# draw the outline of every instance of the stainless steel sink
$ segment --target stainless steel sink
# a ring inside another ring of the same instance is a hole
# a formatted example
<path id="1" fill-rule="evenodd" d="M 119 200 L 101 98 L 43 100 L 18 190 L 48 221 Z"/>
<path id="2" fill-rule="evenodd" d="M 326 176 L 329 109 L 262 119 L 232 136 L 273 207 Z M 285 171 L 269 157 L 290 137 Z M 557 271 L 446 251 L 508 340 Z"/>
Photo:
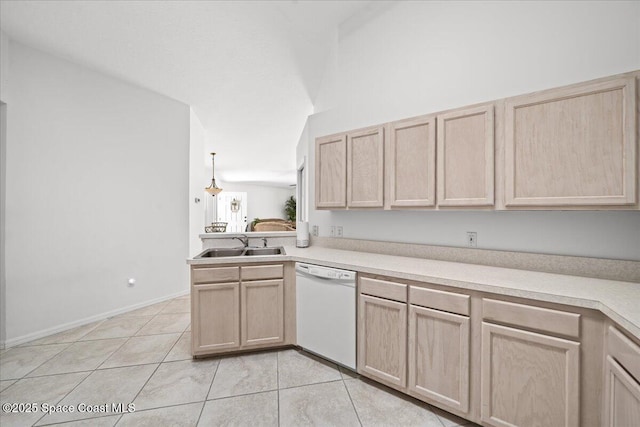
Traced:
<path id="1" fill-rule="evenodd" d="M 194 257 L 196 259 L 208 258 L 229 257 L 256 256 L 265 255 L 285 255 L 283 247 L 250 248 L 245 248 L 241 247 L 239 248 L 211 248 L 206 250 Z"/>
<path id="2" fill-rule="evenodd" d="M 194 258 L 198 258 L 229 257 L 242 256 L 246 248 L 212 248 L 204 251 Z"/>
<path id="3" fill-rule="evenodd" d="M 245 256 L 268 255 L 277 255 L 284 254 L 284 251 L 282 247 L 276 247 L 272 248 L 269 247 L 265 248 L 250 248 L 246 249 L 244 254 Z"/>

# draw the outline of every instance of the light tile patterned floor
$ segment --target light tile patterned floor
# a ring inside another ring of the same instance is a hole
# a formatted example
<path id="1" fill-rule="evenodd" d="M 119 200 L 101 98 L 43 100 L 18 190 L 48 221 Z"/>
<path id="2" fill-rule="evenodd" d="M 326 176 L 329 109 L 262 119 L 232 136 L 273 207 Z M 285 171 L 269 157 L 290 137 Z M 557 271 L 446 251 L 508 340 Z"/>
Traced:
<path id="1" fill-rule="evenodd" d="M 371 382 L 362 380 L 355 374 L 306 353 L 291 349 L 195 360 L 190 355 L 189 297 L 185 296 L 129 312 L 119 316 L 41 339 L 0 352 L 0 403 L 36 403 L 39 411 L 21 414 L 0 412 L 1 427 L 58 425 L 71 426 L 252 426 L 408 426 L 449 427 L 473 424 Z M 43 403 L 74 408 L 75 412 L 59 412 L 45 414 L 41 411 Z M 135 412 L 125 412 L 128 403 L 135 404 Z M 93 406 L 109 404 L 109 413 Z M 90 405 L 90 410 L 79 411 L 79 404 Z M 123 408 L 112 408 L 111 404 L 123 404 Z"/>

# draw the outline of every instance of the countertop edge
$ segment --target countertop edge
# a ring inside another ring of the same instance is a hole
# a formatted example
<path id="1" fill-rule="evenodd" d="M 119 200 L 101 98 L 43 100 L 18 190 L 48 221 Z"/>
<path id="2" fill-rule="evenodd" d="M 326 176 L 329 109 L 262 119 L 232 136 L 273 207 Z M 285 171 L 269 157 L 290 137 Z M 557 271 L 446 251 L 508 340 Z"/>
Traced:
<path id="1" fill-rule="evenodd" d="M 239 259 L 235 257 L 208 259 L 187 259 L 187 265 L 216 265 L 233 263 L 288 262 L 303 262 L 371 274 L 380 275 L 401 279 L 426 282 L 438 285 L 535 300 L 597 310 L 625 329 L 637 339 L 640 339 L 640 313 L 633 313 L 634 319 L 629 318 L 628 313 L 616 307 L 616 302 L 598 296 L 597 293 L 607 292 L 602 289 L 590 289 L 595 295 L 579 295 L 566 289 L 564 293 L 533 289 L 525 284 L 519 288 L 500 283 L 500 276 L 511 274 L 524 277 L 531 282 L 549 280 L 555 278 L 559 281 L 570 281 L 572 285 L 581 287 L 595 287 L 599 285 L 611 287 L 627 287 L 637 285 L 638 290 L 634 289 L 640 305 L 640 283 L 625 282 L 522 270 L 445 261 L 440 261 L 398 256 L 349 251 L 320 247 L 313 248 L 308 254 L 303 254 L 310 249 L 285 246 L 286 255 L 260 256 Z M 387 266 L 371 266 L 372 261 L 334 260 L 344 258 L 345 253 L 351 258 L 357 257 L 361 259 L 373 258 L 391 263 L 429 263 L 438 266 L 464 270 L 470 275 L 481 274 L 486 281 L 494 281 L 499 284 L 494 285 L 472 280 L 465 280 L 397 269 Z"/>

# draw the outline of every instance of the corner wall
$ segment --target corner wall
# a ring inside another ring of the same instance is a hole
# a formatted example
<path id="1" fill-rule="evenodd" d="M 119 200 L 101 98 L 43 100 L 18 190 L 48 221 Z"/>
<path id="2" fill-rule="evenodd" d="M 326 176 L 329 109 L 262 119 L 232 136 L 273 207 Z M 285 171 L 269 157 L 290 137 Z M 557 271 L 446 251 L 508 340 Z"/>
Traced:
<path id="1" fill-rule="evenodd" d="M 309 117 L 307 154 L 310 180 L 314 179 L 315 160 L 314 141 L 316 137 L 414 116 L 564 85 L 628 71 L 640 68 L 640 3 L 599 1 L 587 2 L 433 2 L 400 2 L 339 39 L 337 47 L 338 75 L 332 95 L 337 94 L 333 108 Z M 547 212 L 393 211 L 314 211 L 315 186 L 309 182 L 310 224 L 320 226 L 320 236 L 329 236 L 330 225 L 342 226 L 346 238 L 403 242 L 462 247 L 466 245 L 466 231 L 478 232 L 478 248 L 634 260 L 640 260 L 640 212 L 582 212 L 560 211 Z M 334 99 L 321 93 L 317 99 Z M 302 141 L 297 150 L 305 150 Z"/>
<path id="2" fill-rule="evenodd" d="M 5 248 L 6 236 L 6 146 L 7 120 L 7 104 L 8 100 L 6 91 L 8 87 L 9 39 L 5 33 L 0 30 L 0 348 L 3 348 L 6 338 L 6 252 Z"/>
<path id="3" fill-rule="evenodd" d="M 189 172 L 189 254 L 194 255 L 198 253 L 202 250 L 202 242 L 199 237 L 199 234 L 204 232 L 205 222 L 205 197 L 209 195 L 205 193 L 204 189 L 207 185 L 208 181 L 205 176 L 205 161 L 207 158 L 204 150 L 206 138 L 206 133 L 198 117 L 192 109 L 190 109 L 190 149 Z M 196 199 L 200 200 L 198 203 Z"/>
<path id="4" fill-rule="evenodd" d="M 133 306 L 188 291 L 188 270 L 184 260 L 189 256 L 189 214 L 187 200 L 189 193 L 189 109 L 187 105 L 11 41 L 9 58 L 6 222 L 7 344 L 11 345 Z M 138 281 L 133 288 L 127 285 L 129 277 Z"/>

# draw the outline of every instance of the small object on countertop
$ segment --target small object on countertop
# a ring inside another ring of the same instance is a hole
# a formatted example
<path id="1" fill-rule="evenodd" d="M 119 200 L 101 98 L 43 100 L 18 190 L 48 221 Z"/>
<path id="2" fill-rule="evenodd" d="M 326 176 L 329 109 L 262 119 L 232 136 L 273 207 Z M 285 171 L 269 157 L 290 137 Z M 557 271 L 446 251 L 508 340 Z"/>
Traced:
<path id="1" fill-rule="evenodd" d="M 207 233 L 220 232 L 226 232 L 227 222 L 211 222 L 213 223 L 209 226 L 205 226 L 205 232 Z"/>
<path id="2" fill-rule="evenodd" d="M 305 248 L 309 246 L 309 226 L 308 222 L 298 222 L 296 229 L 297 236 L 296 239 L 296 247 Z"/>

